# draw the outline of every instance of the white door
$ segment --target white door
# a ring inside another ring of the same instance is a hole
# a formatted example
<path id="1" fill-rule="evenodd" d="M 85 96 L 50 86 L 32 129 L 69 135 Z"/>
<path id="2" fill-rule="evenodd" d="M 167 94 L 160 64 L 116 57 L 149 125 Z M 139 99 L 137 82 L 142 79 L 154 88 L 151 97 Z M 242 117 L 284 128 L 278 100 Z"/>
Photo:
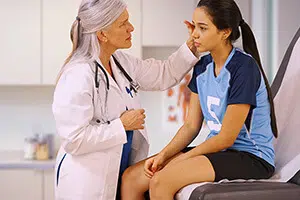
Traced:
<path id="1" fill-rule="evenodd" d="M 45 170 L 44 173 L 44 200 L 54 200 L 55 197 L 54 192 L 55 178 L 54 171 L 53 169 L 51 170 Z"/>
<path id="2" fill-rule="evenodd" d="M 0 85 L 23 85 L 40 84 L 41 49 L 40 46 L 41 43 L 40 38 L 41 33 L 40 28 L 41 21 L 40 18 L 40 0 L 23 0 L 21 1 L 1 1 L 0 12 L 1 25 L 0 38 L 1 43 L 0 56 Z"/>
<path id="3" fill-rule="evenodd" d="M 142 0 L 142 33 L 143 31 L 142 42 L 143 46 L 174 46 L 176 47 L 182 45 L 188 38 L 188 31 L 185 24 L 184 25 L 184 20 L 191 21 L 194 9 L 196 5 L 195 0 L 152 0 Z"/>
<path id="4" fill-rule="evenodd" d="M 42 67 L 43 65 L 42 74 L 42 84 L 47 85 L 51 85 L 55 84 L 56 77 L 64 62 L 67 57 L 72 49 L 72 43 L 70 37 L 70 33 L 71 27 L 76 18 L 81 0 L 43 0 L 43 4 L 42 11 L 43 12 L 42 21 L 43 25 L 42 30 L 42 39 L 43 43 L 42 48 L 43 56 Z"/>
<path id="5" fill-rule="evenodd" d="M 43 178 L 42 176 L 42 172 L 37 170 L 25 170 L 19 169 L 15 170 L 11 169 L 12 170 L 0 170 L 0 198 L 4 200 L 42 200 L 43 198 L 42 193 L 42 189 L 43 185 L 42 182 Z"/>

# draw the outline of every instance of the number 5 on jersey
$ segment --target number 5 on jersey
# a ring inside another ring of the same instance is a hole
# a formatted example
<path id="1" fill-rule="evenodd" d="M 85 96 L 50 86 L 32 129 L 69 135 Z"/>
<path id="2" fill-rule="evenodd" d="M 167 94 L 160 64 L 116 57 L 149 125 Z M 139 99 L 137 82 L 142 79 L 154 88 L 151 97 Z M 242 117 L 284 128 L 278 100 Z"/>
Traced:
<path id="1" fill-rule="evenodd" d="M 212 105 L 220 106 L 220 100 L 221 99 L 210 96 L 208 96 L 207 99 L 207 105 L 208 111 L 212 117 L 213 117 L 215 121 L 207 121 L 207 124 L 210 130 L 219 131 L 221 130 L 221 127 L 222 125 L 219 120 L 215 112 L 213 111 L 212 110 Z M 218 123 L 215 123 L 216 122 Z"/>

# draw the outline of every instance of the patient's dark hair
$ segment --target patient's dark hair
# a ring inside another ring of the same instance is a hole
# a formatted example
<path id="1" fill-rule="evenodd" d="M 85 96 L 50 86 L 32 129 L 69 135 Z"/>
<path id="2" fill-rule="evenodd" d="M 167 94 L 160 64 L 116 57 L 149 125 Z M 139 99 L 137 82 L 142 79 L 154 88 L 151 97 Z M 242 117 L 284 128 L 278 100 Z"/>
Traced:
<path id="1" fill-rule="evenodd" d="M 205 10 L 218 30 L 230 29 L 233 31 L 229 37 L 230 42 L 235 42 L 240 36 L 240 32 L 239 27 L 241 28 L 243 43 L 243 47 L 244 51 L 252 56 L 256 61 L 259 67 L 264 79 L 266 86 L 269 100 L 270 104 L 271 125 L 274 136 L 277 137 L 278 135 L 276 120 L 274 106 L 270 86 L 262 66 L 255 38 L 253 33 L 251 29 L 248 24 L 244 21 L 241 13 L 239 8 L 234 0 L 200 0 L 197 7 L 204 7 Z"/>

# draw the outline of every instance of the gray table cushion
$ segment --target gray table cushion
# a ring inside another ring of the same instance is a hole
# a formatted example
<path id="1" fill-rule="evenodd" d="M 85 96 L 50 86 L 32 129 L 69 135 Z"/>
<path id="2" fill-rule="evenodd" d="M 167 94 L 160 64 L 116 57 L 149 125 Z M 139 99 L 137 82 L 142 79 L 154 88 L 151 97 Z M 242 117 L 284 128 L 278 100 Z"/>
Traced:
<path id="1" fill-rule="evenodd" d="M 300 186 L 292 183 L 277 183 L 263 182 L 265 183 L 259 182 L 251 182 L 247 183 L 232 183 L 210 184 L 204 185 L 197 188 L 193 191 L 191 195 L 189 200 L 283 200 L 287 199 L 292 200 L 300 200 Z"/>
<path id="2" fill-rule="evenodd" d="M 300 186 L 300 169 L 296 174 L 289 182 L 296 184 Z M 300 200 L 300 197 L 299 198 Z"/>

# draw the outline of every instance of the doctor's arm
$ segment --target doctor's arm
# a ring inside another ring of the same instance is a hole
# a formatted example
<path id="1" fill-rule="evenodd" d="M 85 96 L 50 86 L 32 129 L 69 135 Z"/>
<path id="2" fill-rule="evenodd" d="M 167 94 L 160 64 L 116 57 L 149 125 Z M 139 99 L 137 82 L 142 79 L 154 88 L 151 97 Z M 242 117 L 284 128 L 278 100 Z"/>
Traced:
<path id="1" fill-rule="evenodd" d="M 127 142 L 125 129 L 121 118 L 116 119 L 111 121 L 110 124 L 106 123 L 104 124 L 96 123 L 96 119 L 93 119 L 94 114 L 93 97 L 93 84 L 89 78 L 82 73 L 76 72 L 76 69 L 71 69 L 67 74 L 61 77 L 55 91 L 53 105 L 52 107 L 58 133 L 62 139 L 62 145 L 66 152 L 75 155 L 79 155 L 104 150 Z M 136 114 L 131 111 L 123 114 L 123 120 L 129 122 L 135 119 L 129 120 Z M 134 125 L 128 123 L 125 127 Z"/>
<path id="2" fill-rule="evenodd" d="M 128 62 L 131 63 L 132 68 L 128 69 L 131 73 L 136 81 L 140 84 L 142 90 L 150 91 L 161 90 L 165 90 L 179 83 L 184 77 L 199 60 L 192 52 L 188 46 L 186 42 L 174 53 L 165 61 L 157 60 L 152 58 L 144 60 L 136 58 L 132 56 L 124 54 Z"/>
<path id="3" fill-rule="evenodd" d="M 194 40 L 192 34 L 194 27 L 189 21 L 185 21 L 189 34 L 188 40 L 174 53 L 166 60 L 164 61 L 154 59 L 150 59 L 142 60 L 127 54 L 123 54 L 123 56 L 127 62 L 131 67 L 127 69 L 134 78 L 140 85 L 142 90 L 150 91 L 161 90 L 165 90 L 179 83 L 190 70 L 198 61 L 200 56 L 194 44 Z"/>
<path id="4" fill-rule="evenodd" d="M 187 41 L 174 53 L 165 61 L 160 61 L 153 59 L 149 59 L 144 61 L 140 61 L 139 67 L 136 72 L 137 74 L 137 80 L 141 85 L 143 90 L 165 90 L 179 83 L 194 65 L 198 62 L 200 55 L 196 48 L 194 44 L 194 39 L 192 35 L 195 27 L 190 22 L 185 20 L 184 22 L 187 27 L 189 33 L 189 37 Z"/>

